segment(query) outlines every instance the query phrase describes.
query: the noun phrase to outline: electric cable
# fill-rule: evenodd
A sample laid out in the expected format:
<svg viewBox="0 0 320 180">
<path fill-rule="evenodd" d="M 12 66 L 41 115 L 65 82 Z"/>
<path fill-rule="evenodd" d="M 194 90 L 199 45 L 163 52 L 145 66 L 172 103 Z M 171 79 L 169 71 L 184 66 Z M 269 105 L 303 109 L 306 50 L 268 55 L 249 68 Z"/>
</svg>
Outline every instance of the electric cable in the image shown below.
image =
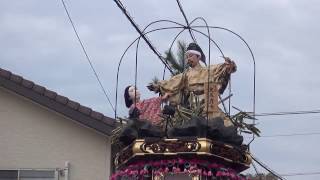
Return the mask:
<svg viewBox="0 0 320 180">
<path fill-rule="evenodd" d="M 320 110 L 310 110 L 308 111 L 297 111 L 281 112 L 261 113 L 257 113 L 256 116 L 277 116 L 290 115 L 294 115 L 309 114 L 316 114 L 320 113 Z M 251 113 L 250 111 L 249 113 Z"/>
<path fill-rule="evenodd" d="M 189 33 L 192 39 L 196 44 L 197 42 L 193 33 L 190 29 L 190 25 L 186 15 L 184 11 L 180 2 L 180 0 L 176 0 L 177 3 L 179 7 L 180 11 L 182 14 L 184 18 L 188 28 Z"/>
<path fill-rule="evenodd" d="M 266 170 L 270 173 L 275 176 L 281 180 L 286 180 L 282 177 L 280 177 L 282 176 L 271 169 L 265 164 L 261 162 L 261 161 L 250 153 L 249 155 L 250 155 L 253 160 Z"/>
<path fill-rule="evenodd" d="M 263 135 L 257 138 L 269 138 L 280 137 L 284 137 L 299 136 L 307 136 L 316 135 L 320 135 L 320 132 L 308 132 L 304 133 L 297 133 L 283 134 L 267 135 Z"/>
<path fill-rule="evenodd" d="M 256 173 L 256 175 L 259 175 L 259 173 L 256 166 L 254 162 L 252 162 L 252 164 Z M 259 176 L 259 180 L 262 180 L 262 178 L 263 177 Z"/>
<path fill-rule="evenodd" d="M 76 29 L 74 22 L 73 22 L 70 14 L 64 1 L 65 0 L 61 0 L 62 3 L 65 11 L 72 26 L 75 34 L 80 44 L 88 62 L 98 82 L 108 102 L 114 112 L 115 112 L 115 109 L 110 100 L 104 87 L 101 82 L 99 77 L 96 71 L 93 66 L 93 65 L 85 48 Z"/>
<path fill-rule="evenodd" d="M 145 41 L 149 47 L 154 53 L 168 69 L 172 74 L 173 72 L 173 71 L 170 67 L 165 61 L 163 57 L 161 55 L 151 43 L 151 42 L 143 33 L 135 22 L 124 7 L 120 0 L 114 0 L 114 1 L 120 9 L 130 22 L 131 24 L 136 30 Z"/>
<path fill-rule="evenodd" d="M 320 175 L 320 171 L 315 171 L 317 172 L 306 172 L 296 173 L 292 173 L 282 174 L 282 176 L 299 176 L 314 175 Z"/>
</svg>

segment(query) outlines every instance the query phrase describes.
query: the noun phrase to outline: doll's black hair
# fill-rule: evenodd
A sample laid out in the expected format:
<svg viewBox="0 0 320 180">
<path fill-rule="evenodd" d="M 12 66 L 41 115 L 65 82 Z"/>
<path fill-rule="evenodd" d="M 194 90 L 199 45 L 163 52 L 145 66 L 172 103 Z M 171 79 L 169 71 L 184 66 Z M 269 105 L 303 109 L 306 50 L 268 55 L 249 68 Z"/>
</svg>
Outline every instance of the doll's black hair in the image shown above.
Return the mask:
<svg viewBox="0 0 320 180">
<path fill-rule="evenodd" d="M 127 108 L 131 108 L 129 107 L 133 104 L 133 100 L 130 98 L 129 92 L 129 88 L 133 86 L 130 86 L 132 85 L 128 86 L 125 88 L 124 94 L 125 102 Z"/>
</svg>

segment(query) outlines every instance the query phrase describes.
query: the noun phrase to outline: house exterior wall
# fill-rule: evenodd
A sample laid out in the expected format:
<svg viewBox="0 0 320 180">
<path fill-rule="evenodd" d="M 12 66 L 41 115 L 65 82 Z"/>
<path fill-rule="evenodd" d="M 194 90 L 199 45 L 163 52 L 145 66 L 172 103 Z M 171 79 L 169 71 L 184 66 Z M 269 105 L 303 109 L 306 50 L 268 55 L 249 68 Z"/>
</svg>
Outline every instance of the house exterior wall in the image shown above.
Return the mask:
<svg viewBox="0 0 320 180">
<path fill-rule="evenodd" d="M 64 168 L 65 161 L 70 161 L 69 180 L 104 180 L 108 179 L 110 171 L 110 143 L 107 137 L 73 121 L 64 116 L 31 101 L 21 96 L 0 87 L 0 169 L 39 168 Z"/>
</svg>

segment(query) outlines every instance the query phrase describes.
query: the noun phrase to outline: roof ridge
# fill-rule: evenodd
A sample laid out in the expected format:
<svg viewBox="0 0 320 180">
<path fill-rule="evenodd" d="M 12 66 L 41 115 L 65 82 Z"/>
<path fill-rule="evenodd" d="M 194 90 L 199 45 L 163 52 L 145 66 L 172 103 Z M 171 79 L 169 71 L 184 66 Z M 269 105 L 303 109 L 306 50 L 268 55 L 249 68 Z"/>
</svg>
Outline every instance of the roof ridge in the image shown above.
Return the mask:
<svg viewBox="0 0 320 180">
<path fill-rule="evenodd" d="M 59 94 L 54 91 L 47 89 L 43 86 L 37 84 L 32 81 L 25 79 L 21 76 L 15 74 L 10 71 L 0 68 L 0 78 L 3 78 L 8 80 L 18 85 L 28 89 L 38 94 L 56 102 L 68 108 L 70 108 L 83 114 L 90 117 L 91 118 L 102 122 L 111 126 L 115 126 L 116 125 L 116 121 L 112 118 L 106 116 L 102 113 L 93 110 L 89 107 L 82 105 L 78 102 L 71 100 L 65 96 L 63 96 Z M 1 81 L 0 85 L 2 85 Z"/>
</svg>

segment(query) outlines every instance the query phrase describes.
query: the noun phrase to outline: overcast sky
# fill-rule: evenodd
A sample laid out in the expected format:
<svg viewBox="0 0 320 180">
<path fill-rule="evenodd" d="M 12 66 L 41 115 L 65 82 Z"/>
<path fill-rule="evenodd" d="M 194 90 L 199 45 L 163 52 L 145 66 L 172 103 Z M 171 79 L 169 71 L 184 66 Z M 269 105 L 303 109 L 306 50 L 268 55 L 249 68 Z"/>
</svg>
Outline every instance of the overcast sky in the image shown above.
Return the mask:
<svg viewBox="0 0 320 180">
<path fill-rule="evenodd" d="M 228 28 L 240 34 L 248 43 L 252 49 L 256 59 L 257 74 L 256 79 L 256 113 L 320 109 L 319 97 L 320 87 L 319 73 L 320 61 L 319 49 L 320 35 L 320 1 L 277 0 L 245 1 L 234 0 L 226 1 L 184 0 L 182 4 L 189 20 L 199 17 L 204 17 L 209 25 Z M 18 1 L 0 0 L 0 67 L 11 71 L 45 87 L 111 117 L 115 115 L 106 100 L 83 53 L 69 22 L 60 0 L 49 1 L 31 0 Z M 93 64 L 113 104 L 115 103 L 116 72 L 119 60 L 124 50 L 138 35 L 112 0 L 66 0 L 66 4 Z M 256 139 L 251 146 L 252 153 L 274 170 L 281 174 L 320 171 L 319 135 L 311 136 L 275 137 L 264 137 Z M 211 34 L 226 56 L 230 57 L 238 64 L 238 71 L 233 75 L 232 84 L 233 97 L 232 105 L 247 111 L 252 111 L 253 85 L 253 64 L 249 51 L 239 39 L 230 33 L 220 30 L 212 30 Z M 174 0 L 148 0 L 130 1 L 122 1 L 141 28 L 153 21 L 161 19 L 169 19 L 184 24 L 184 20 Z M 260 117 L 258 126 L 261 130 L 263 135 L 320 132 L 319 114 L 290 116 Z M 144 99 L 155 95 L 146 90 L 145 86 L 155 76 L 162 78 L 163 65 L 142 41 L 139 49 L 138 86 Z M 120 116 L 125 116 L 128 112 L 124 105 L 123 90 L 128 84 L 134 84 L 134 70 L 135 48 L 131 48 L 125 57 L 120 69 L 118 110 Z M 180 30 L 175 29 L 152 33 L 148 36 L 161 54 L 169 47 L 174 37 Z M 198 33 L 194 34 L 208 57 L 208 43 L 205 37 Z M 211 50 L 211 62 L 215 63 L 222 62 L 219 51 L 212 45 Z M 320 175 L 285 177 L 290 180 L 307 179 L 319 179 Z M 186 32 L 177 39 L 191 42 L 190 35 Z M 150 28 L 176 26 L 169 23 L 161 23 Z M 200 20 L 195 25 L 205 25 Z"/>
</svg>

